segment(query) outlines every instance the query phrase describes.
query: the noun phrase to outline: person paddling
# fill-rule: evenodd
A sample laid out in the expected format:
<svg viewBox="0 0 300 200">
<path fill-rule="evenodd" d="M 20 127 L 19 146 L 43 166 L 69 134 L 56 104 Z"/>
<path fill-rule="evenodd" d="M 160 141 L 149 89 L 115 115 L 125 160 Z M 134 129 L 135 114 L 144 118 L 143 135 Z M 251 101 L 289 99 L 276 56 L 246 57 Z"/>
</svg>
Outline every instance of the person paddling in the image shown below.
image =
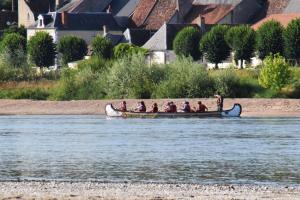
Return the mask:
<svg viewBox="0 0 300 200">
<path fill-rule="evenodd" d="M 182 111 L 187 113 L 191 112 L 191 109 L 188 101 L 185 101 L 183 105 Z"/>
<path fill-rule="evenodd" d="M 198 101 L 198 107 L 199 108 L 195 109 L 197 113 L 200 113 L 208 111 L 208 107 L 207 109 L 206 105 L 202 104 L 202 102 L 200 101 Z"/>
<path fill-rule="evenodd" d="M 154 103 L 152 107 L 152 110 L 149 112 L 153 113 L 157 113 L 158 111 L 158 107 L 157 103 Z"/>
<path fill-rule="evenodd" d="M 220 93 L 216 93 L 218 94 L 214 95 L 217 99 L 217 111 L 221 112 L 222 110 L 223 112 L 223 103 L 224 99 L 221 95 Z"/>
<path fill-rule="evenodd" d="M 136 107 L 135 111 L 140 112 L 146 112 L 146 107 L 144 101 L 140 101 L 142 102 L 139 102 L 137 108 Z"/>
<path fill-rule="evenodd" d="M 119 110 L 123 112 L 127 112 L 127 110 L 126 101 L 122 101 L 120 106 Z"/>
<path fill-rule="evenodd" d="M 170 103 L 171 112 L 174 113 L 178 112 L 177 111 L 177 107 L 176 104 L 172 101 Z"/>
</svg>

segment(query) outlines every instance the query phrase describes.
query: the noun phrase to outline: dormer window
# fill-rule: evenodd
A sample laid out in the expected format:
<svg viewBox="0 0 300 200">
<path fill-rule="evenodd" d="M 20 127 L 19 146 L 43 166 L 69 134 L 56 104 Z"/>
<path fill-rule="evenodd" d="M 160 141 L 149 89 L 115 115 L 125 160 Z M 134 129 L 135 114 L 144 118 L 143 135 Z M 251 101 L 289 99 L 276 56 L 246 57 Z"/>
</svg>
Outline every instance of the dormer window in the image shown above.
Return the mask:
<svg viewBox="0 0 300 200">
<path fill-rule="evenodd" d="M 44 18 L 41 14 L 39 17 L 38 15 L 38 20 L 37 27 L 40 28 L 44 28 L 45 24 L 44 26 Z"/>
</svg>

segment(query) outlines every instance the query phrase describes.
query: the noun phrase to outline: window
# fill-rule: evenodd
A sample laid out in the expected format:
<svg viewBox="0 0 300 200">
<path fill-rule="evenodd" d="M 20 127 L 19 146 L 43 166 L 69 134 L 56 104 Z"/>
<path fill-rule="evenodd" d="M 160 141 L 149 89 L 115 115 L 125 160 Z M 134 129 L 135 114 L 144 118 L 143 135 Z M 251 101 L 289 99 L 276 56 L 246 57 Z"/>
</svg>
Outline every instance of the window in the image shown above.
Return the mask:
<svg viewBox="0 0 300 200">
<path fill-rule="evenodd" d="M 39 21 L 39 27 L 42 27 L 43 25 L 43 20 L 41 18 Z"/>
<path fill-rule="evenodd" d="M 30 15 L 31 14 L 27 13 L 27 20 L 30 20 Z"/>
</svg>

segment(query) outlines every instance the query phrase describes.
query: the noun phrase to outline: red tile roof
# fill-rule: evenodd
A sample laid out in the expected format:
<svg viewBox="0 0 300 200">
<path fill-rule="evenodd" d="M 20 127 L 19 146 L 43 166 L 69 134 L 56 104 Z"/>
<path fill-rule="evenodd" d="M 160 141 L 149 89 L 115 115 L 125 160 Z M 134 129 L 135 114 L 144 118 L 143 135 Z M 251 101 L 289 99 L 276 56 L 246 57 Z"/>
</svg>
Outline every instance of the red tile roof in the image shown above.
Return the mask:
<svg viewBox="0 0 300 200">
<path fill-rule="evenodd" d="M 176 1 L 172 0 L 161 0 L 157 2 L 154 8 L 151 13 L 147 19 L 145 23 L 146 27 L 146 29 L 159 29 L 164 23 L 169 21 L 175 13 L 176 11 Z"/>
<path fill-rule="evenodd" d="M 154 7 L 156 3 L 156 0 L 141 0 L 137 7 L 136 8 L 133 14 L 132 18 L 131 18 L 134 25 L 134 26 L 139 27 L 143 25 Z"/>
<path fill-rule="evenodd" d="M 284 27 L 287 27 L 288 23 L 294 19 L 299 18 L 300 18 L 300 13 L 296 13 L 292 14 L 273 14 L 269 16 L 258 22 L 251 27 L 255 30 L 256 30 L 263 24 L 268 21 L 273 20 L 280 22 Z"/>
<path fill-rule="evenodd" d="M 207 5 L 194 5 L 192 9 L 186 17 L 186 22 L 192 24 L 197 24 L 198 22 L 199 16 L 205 17 L 205 23 L 208 24 L 216 24 L 232 11 L 234 7 L 233 5 L 225 4 L 209 4 Z"/>
<path fill-rule="evenodd" d="M 284 9 L 285 9 L 288 4 L 290 0 L 268 0 L 267 5 L 268 6 L 267 11 L 267 15 L 276 14 L 282 13 Z"/>
</svg>

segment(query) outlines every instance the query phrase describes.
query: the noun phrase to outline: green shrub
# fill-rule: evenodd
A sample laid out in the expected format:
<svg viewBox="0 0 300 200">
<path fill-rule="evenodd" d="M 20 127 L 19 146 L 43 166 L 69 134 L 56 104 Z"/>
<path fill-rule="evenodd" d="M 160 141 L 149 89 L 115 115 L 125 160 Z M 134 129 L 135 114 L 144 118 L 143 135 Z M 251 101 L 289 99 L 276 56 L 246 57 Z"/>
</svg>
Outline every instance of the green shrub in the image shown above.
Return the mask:
<svg viewBox="0 0 300 200">
<path fill-rule="evenodd" d="M 51 95 L 50 99 L 61 100 L 69 100 L 76 99 L 74 100 L 87 99 L 102 99 L 106 97 L 107 75 L 107 70 L 110 66 L 110 62 L 102 59 L 98 57 L 92 57 L 91 59 L 83 61 L 78 65 L 78 69 L 64 69 L 61 76 L 57 90 Z"/>
<path fill-rule="evenodd" d="M 254 30 L 250 27 L 245 25 L 239 25 L 241 26 L 237 26 L 230 28 L 226 35 L 226 40 L 229 45 L 233 51 L 234 52 L 234 56 L 236 61 L 241 60 L 241 68 L 243 68 L 243 60 L 250 61 L 254 53 L 255 47 L 255 34 Z"/>
<path fill-rule="evenodd" d="M 25 25 L 21 25 L 20 27 L 16 24 L 12 24 L 14 25 L 10 25 L 8 28 L 4 29 L 4 33 L 3 36 L 7 35 L 8 34 L 15 33 L 19 34 L 25 38 L 27 38 L 27 31 L 25 27 L 23 26 Z"/>
<path fill-rule="evenodd" d="M 65 36 L 61 38 L 57 46 L 58 53 L 59 52 L 62 56 L 62 63 L 65 64 L 69 63 L 69 62 L 81 60 L 83 59 L 87 52 L 87 45 L 85 41 L 81 38 L 79 38 L 75 36 L 69 35 L 70 36 Z"/>
<path fill-rule="evenodd" d="M 19 89 L 1 90 L 0 93 L 0 99 L 24 99 L 41 100 L 47 100 L 50 94 L 49 91 L 44 90 L 39 88 L 34 89 L 22 88 L 24 89 Z"/>
<path fill-rule="evenodd" d="M 53 39 L 48 33 L 44 32 L 38 32 L 33 36 L 32 36 L 28 42 L 28 52 L 30 60 L 37 66 L 41 68 L 42 67 L 48 67 L 54 64 L 55 54 L 56 56 L 55 47 L 55 46 L 53 42 Z"/>
<path fill-rule="evenodd" d="M 263 59 L 267 56 L 271 54 L 276 54 L 278 53 L 282 55 L 283 51 L 283 47 L 284 43 L 283 38 L 283 32 L 284 28 L 283 27 L 279 22 L 272 20 L 264 23 L 257 31 L 256 37 L 257 43 L 257 49 L 259 56 L 259 58 Z"/>
<path fill-rule="evenodd" d="M 92 41 L 92 43 L 93 55 L 107 59 L 111 58 L 112 56 L 113 47 L 111 42 L 110 40 L 105 38 L 101 36 L 96 36 Z"/>
<path fill-rule="evenodd" d="M 262 87 L 267 88 L 269 88 L 276 91 L 280 91 L 289 81 L 291 77 L 291 72 L 289 68 L 289 66 L 283 57 L 278 54 L 274 55 L 271 55 L 266 57 L 263 62 L 263 66 L 260 73 L 259 78 L 259 83 Z"/>
<path fill-rule="evenodd" d="M 285 54 L 286 58 L 292 59 L 296 59 L 298 62 L 300 58 L 300 18 L 296 19 L 295 19 L 290 22 L 285 30 L 283 35 L 284 37 L 284 41 L 285 45 L 284 46 L 285 50 Z"/>
<path fill-rule="evenodd" d="M 78 66 L 79 69 L 87 68 L 91 68 L 92 72 L 95 73 L 97 72 L 100 73 L 107 71 L 110 67 L 111 68 L 113 62 L 112 60 L 108 60 L 104 59 L 101 57 L 96 56 L 92 56 L 90 59 L 84 60 L 79 63 Z"/>
<path fill-rule="evenodd" d="M 203 67 L 198 64 L 193 62 L 190 58 L 180 58 L 173 62 L 168 66 L 166 68 L 166 76 L 165 80 L 161 81 L 155 93 L 155 97 L 160 98 L 182 98 L 191 97 L 189 98 L 198 97 L 210 97 L 213 93 L 213 83 L 209 76 L 207 71 Z"/>
<path fill-rule="evenodd" d="M 215 64 L 215 68 L 217 69 L 219 63 L 226 59 L 230 56 L 230 48 L 227 43 L 225 39 L 225 36 L 227 32 L 228 28 L 227 26 L 223 25 L 218 25 L 214 27 L 210 31 L 203 36 L 200 42 L 200 48 L 202 52 L 203 52 L 206 59 L 210 62 Z"/>
<path fill-rule="evenodd" d="M 152 78 L 151 74 L 156 74 L 152 71 L 156 69 L 146 64 L 144 55 L 135 55 L 130 58 L 126 57 L 115 61 L 108 75 L 108 86 L 107 91 L 108 97 L 113 98 L 150 98 L 155 85 L 156 84 Z"/>
<path fill-rule="evenodd" d="M 212 74 L 211 75 L 214 81 L 214 85 L 215 91 L 219 93 L 225 97 L 237 97 L 237 92 L 240 88 L 239 87 L 239 78 L 233 69 L 227 69 L 225 70 L 216 71 Z"/>
<path fill-rule="evenodd" d="M 191 56 L 194 60 L 198 60 L 201 56 L 201 52 L 199 49 L 199 45 L 198 47 L 201 37 L 201 32 L 197 29 L 193 27 L 187 27 L 178 32 L 173 42 L 173 48 L 176 54 L 176 55 L 188 57 Z"/>
<path fill-rule="evenodd" d="M 118 59 L 121 58 L 129 56 L 132 56 L 137 54 L 141 54 L 146 55 L 148 52 L 148 50 L 134 45 L 132 44 L 125 43 L 121 43 L 117 45 L 116 45 L 113 50 L 114 54 L 114 58 Z"/>
<path fill-rule="evenodd" d="M 1 42 L 0 49 L 1 56 L 4 61 L 9 65 L 13 67 L 22 67 L 27 62 L 26 49 L 26 38 L 25 38 L 19 34 L 15 33 L 9 33 L 11 34 L 6 34 Z"/>
</svg>

